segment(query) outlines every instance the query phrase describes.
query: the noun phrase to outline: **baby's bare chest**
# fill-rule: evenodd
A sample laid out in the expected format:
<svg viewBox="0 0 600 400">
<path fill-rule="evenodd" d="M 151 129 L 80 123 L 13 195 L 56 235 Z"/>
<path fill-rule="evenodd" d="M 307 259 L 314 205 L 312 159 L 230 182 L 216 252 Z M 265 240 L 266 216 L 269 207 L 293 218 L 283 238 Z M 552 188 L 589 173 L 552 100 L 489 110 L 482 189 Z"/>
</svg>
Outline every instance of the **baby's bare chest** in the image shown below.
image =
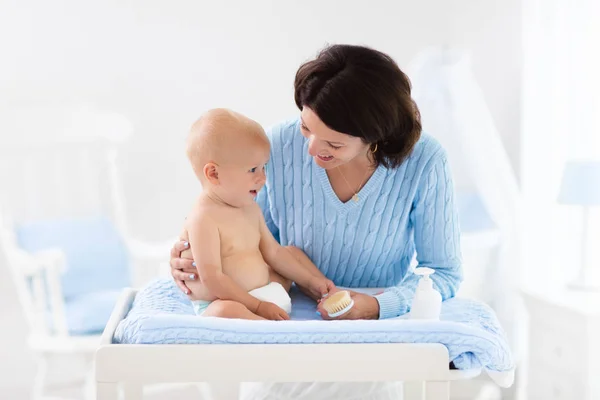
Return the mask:
<svg viewBox="0 0 600 400">
<path fill-rule="evenodd" d="M 248 215 L 240 213 L 230 214 L 220 220 L 219 229 L 222 256 L 230 255 L 241 252 L 255 251 L 259 251 L 260 235 L 260 227 L 258 218 L 253 215 Z"/>
</svg>

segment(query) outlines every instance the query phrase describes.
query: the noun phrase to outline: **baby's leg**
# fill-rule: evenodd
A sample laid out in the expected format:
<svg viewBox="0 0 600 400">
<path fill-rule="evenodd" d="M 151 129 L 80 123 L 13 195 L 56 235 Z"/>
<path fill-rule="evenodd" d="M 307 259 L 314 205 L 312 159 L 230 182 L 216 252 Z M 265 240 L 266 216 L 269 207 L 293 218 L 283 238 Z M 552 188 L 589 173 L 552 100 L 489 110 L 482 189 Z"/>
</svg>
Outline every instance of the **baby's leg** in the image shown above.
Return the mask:
<svg viewBox="0 0 600 400">
<path fill-rule="evenodd" d="M 276 282 L 282 285 L 287 292 L 290 290 L 292 282 L 290 279 L 286 279 L 272 268 L 269 265 L 269 278 L 270 282 Z"/>
<path fill-rule="evenodd" d="M 263 320 L 265 319 L 253 313 L 242 304 L 238 302 L 229 300 L 215 300 L 207 307 L 202 316 L 209 316 L 236 319 L 259 320 Z"/>
</svg>

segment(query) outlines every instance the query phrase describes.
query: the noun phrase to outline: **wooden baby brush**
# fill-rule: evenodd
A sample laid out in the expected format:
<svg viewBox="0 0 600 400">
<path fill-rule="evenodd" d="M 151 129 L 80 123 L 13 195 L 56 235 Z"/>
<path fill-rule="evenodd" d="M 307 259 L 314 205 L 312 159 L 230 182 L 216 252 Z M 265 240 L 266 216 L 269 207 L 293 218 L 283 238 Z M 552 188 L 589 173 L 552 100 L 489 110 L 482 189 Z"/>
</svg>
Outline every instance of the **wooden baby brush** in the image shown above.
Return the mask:
<svg viewBox="0 0 600 400">
<path fill-rule="evenodd" d="M 329 316 L 334 318 L 342 315 L 349 311 L 353 307 L 354 303 L 348 291 L 344 290 L 335 293 L 325 299 L 322 303 L 323 307 L 327 312 Z"/>
</svg>

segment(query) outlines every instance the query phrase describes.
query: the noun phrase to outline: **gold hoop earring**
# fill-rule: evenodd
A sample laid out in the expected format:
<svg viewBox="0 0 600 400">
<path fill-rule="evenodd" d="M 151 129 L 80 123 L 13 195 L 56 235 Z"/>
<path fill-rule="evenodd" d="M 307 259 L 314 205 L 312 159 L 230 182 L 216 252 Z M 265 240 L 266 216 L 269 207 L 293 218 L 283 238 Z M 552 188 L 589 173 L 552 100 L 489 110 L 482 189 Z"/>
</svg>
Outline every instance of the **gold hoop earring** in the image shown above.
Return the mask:
<svg viewBox="0 0 600 400">
<path fill-rule="evenodd" d="M 374 150 L 372 147 L 371 149 L 371 153 L 374 154 L 376 153 L 378 148 L 378 144 L 376 143 L 375 142 L 375 146 Z"/>
</svg>

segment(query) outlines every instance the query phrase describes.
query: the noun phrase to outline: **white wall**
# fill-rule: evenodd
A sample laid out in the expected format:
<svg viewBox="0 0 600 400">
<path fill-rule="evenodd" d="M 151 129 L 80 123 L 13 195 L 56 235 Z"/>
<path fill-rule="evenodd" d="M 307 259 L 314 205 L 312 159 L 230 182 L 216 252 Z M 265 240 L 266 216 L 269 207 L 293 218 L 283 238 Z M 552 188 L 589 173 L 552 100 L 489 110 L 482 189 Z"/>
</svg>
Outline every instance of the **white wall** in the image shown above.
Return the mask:
<svg viewBox="0 0 600 400">
<path fill-rule="evenodd" d="M 201 112 L 209 107 L 226 106 L 247 114 L 266 125 L 297 115 L 292 93 L 294 74 L 300 63 L 312 57 L 326 43 L 353 43 L 370 45 L 391 55 L 404 67 L 423 46 L 446 44 L 471 50 L 474 68 L 516 169 L 518 171 L 520 70 L 520 1 L 427 0 L 421 1 L 221 1 L 217 2 L 138 0 L 126 1 L 65 1 L 2 2 L 5 12 L 0 12 L 0 39 L 3 49 L 0 67 L 0 90 L 5 104 L 83 100 L 124 113 L 136 124 L 135 140 L 127 149 L 123 163 L 133 228 L 136 233 L 150 239 L 176 235 L 197 187 L 183 154 L 183 141 L 188 127 Z"/>
<path fill-rule="evenodd" d="M 0 0 L 0 119 L 5 106 L 62 102 L 87 102 L 126 114 L 136 125 L 134 141 L 127 147 L 122 162 L 132 226 L 138 236 L 149 239 L 161 239 L 178 234 L 189 203 L 198 189 L 184 156 L 183 143 L 187 128 L 204 109 L 217 106 L 231 107 L 268 125 L 297 114 L 292 93 L 294 74 L 300 63 L 312 57 L 326 43 L 366 44 L 388 53 L 404 67 L 424 46 L 445 44 L 471 50 L 474 68 L 516 170 L 519 163 L 519 112 L 521 47 L 520 38 L 521 0 L 495 1 L 491 0 L 349 1 L 200 1 L 116 0 L 90 1 L 75 0 L 49 1 Z M 24 393 L 32 377 L 32 359 L 25 351 L 23 320 L 18 319 L 17 305 L 13 289 L 0 286 L 0 299 L 3 320 L 8 320 L 14 334 L 0 333 L 0 354 L 9 356 L 0 358 L 0 393 Z M 0 264 L 0 282 L 8 282 L 6 267 Z"/>
</svg>

